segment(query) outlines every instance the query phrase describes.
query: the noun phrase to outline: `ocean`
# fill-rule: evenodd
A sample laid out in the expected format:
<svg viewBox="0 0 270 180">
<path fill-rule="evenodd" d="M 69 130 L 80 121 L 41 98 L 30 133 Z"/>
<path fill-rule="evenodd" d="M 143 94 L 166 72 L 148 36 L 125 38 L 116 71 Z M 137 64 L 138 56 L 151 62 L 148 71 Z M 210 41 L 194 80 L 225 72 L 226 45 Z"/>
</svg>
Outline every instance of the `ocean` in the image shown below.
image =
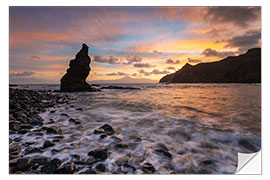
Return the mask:
<svg viewBox="0 0 270 180">
<path fill-rule="evenodd" d="M 87 152 L 97 147 L 108 147 L 119 138 L 129 147 L 119 150 L 111 148 L 109 158 L 104 162 L 109 172 L 115 171 L 118 167 L 115 162 L 121 157 L 126 156 L 130 157 L 129 164 L 136 166 L 136 163 L 150 163 L 162 174 L 167 174 L 173 171 L 184 173 L 194 173 L 199 167 L 204 172 L 217 174 L 234 173 L 237 168 L 237 152 L 250 153 L 259 151 L 261 147 L 261 84 L 125 84 L 124 87 L 138 87 L 140 90 L 116 89 L 103 89 L 99 92 L 60 93 L 73 97 L 68 104 L 60 104 L 40 114 L 48 126 L 56 125 L 61 127 L 63 134 L 65 138 L 50 149 L 57 149 L 61 152 L 44 151 L 42 155 L 60 159 L 67 162 L 76 154 L 82 159 L 88 159 Z M 108 137 L 101 139 L 98 135 L 93 133 L 95 129 L 105 124 L 111 125 L 117 133 L 117 137 Z M 41 90 L 52 90 L 59 89 L 59 85 L 20 85 L 14 88 Z M 49 139 L 50 135 L 45 134 L 40 137 L 26 134 L 22 136 L 23 141 L 37 141 L 36 146 L 42 146 L 45 139 Z M 154 150 L 156 146 L 165 146 L 170 153 L 170 157 Z M 81 121 L 81 125 L 73 125 L 68 122 L 70 118 Z M 135 173 L 143 173 L 138 168 Z M 141 162 L 132 159 L 141 158 Z M 81 171 L 86 170 L 81 165 Z M 53 119 L 54 124 L 50 123 Z"/>
</svg>

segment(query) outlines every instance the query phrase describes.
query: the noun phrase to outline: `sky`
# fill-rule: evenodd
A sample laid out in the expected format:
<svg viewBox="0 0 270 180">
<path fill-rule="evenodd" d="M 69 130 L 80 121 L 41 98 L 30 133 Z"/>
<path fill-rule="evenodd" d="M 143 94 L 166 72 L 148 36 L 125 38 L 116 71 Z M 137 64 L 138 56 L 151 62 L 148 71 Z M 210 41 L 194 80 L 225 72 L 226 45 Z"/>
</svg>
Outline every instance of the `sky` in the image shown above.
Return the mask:
<svg viewBox="0 0 270 180">
<path fill-rule="evenodd" d="M 60 79 L 65 73 L 70 60 L 74 59 L 76 54 L 81 48 L 82 43 L 86 43 L 89 47 L 89 55 L 91 59 L 91 72 L 86 81 L 119 79 L 128 76 L 134 78 L 147 78 L 157 81 L 167 74 L 174 73 L 187 63 L 194 65 L 199 63 L 217 61 L 229 56 L 238 55 L 244 53 L 250 48 L 261 47 L 261 7 L 231 7 L 227 6 L 207 7 L 93 7 L 14 7 L 9 7 L 9 51 L 10 83 L 60 83 Z"/>
</svg>

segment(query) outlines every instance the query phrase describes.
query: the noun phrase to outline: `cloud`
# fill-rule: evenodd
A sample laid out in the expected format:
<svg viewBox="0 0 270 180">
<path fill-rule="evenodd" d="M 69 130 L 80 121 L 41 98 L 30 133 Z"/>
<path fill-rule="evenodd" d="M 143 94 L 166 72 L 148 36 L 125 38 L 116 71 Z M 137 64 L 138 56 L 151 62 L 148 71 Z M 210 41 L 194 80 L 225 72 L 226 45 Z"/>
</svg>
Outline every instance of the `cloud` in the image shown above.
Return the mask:
<svg viewBox="0 0 270 180">
<path fill-rule="evenodd" d="M 138 62 L 141 62 L 142 60 L 142 59 L 139 55 L 135 54 L 133 55 L 127 54 L 126 57 L 126 61 L 128 61 L 123 63 L 123 64 L 127 64 L 126 65 Z"/>
<path fill-rule="evenodd" d="M 137 73 L 133 73 L 132 76 L 137 76 Z"/>
<path fill-rule="evenodd" d="M 261 8 L 259 7 L 253 7 L 241 6 L 236 7 L 224 6 L 220 6 L 216 7 L 210 7 L 207 9 L 207 13 L 204 15 L 205 19 L 208 19 L 211 23 L 215 24 L 220 23 L 231 23 L 237 26 L 239 26 L 243 28 L 247 27 L 249 22 L 255 21 L 260 18 Z"/>
<path fill-rule="evenodd" d="M 260 46 L 261 36 L 261 32 L 259 31 L 249 31 L 243 35 L 237 36 L 232 37 L 231 39 L 223 40 L 223 41 L 227 42 L 227 46 L 226 44 L 225 48 L 231 47 L 232 48 L 238 48 L 240 50 L 245 50 L 249 48 L 252 48 Z"/>
<path fill-rule="evenodd" d="M 176 70 L 176 68 L 171 66 L 169 67 L 168 67 L 165 69 L 172 70 Z"/>
<path fill-rule="evenodd" d="M 105 75 L 112 76 L 120 76 L 129 75 L 123 72 L 116 72 L 118 73 L 112 72 L 114 73 L 109 73 Z"/>
<path fill-rule="evenodd" d="M 158 75 L 159 74 L 166 74 L 171 73 L 169 71 L 165 70 L 161 71 L 157 69 L 155 69 L 150 73 Z"/>
<path fill-rule="evenodd" d="M 21 77 L 30 76 L 34 74 L 35 74 L 35 72 L 29 71 L 23 71 L 25 72 L 15 73 L 10 73 L 10 76 L 14 76 L 19 77 L 20 76 Z"/>
<path fill-rule="evenodd" d="M 145 70 L 141 69 L 137 71 L 140 73 L 145 75 L 143 76 L 150 76 L 151 74 L 151 72 L 143 71 Z"/>
<path fill-rule="evenodd" d="M 38 59 L 42 57 L 36 56 L 31 56 L 30 58 L 34 59 Z"/>
<path fill-rule="evenodd" d="M 113 56 L 109 56 L 109 58 L 104 58 L 101 56 L 98 55 L 94 56 L 94 61 L 97 62 L 101 63 L 116 64 L 120 64 L 121 63 L 119 59 Z"/>
<path fill-rule="evenodd" d="M 134 67 L 141 68 L 146 68 L 155 67 L 155 66 L 148 63 L 137 63 L 133 64 Z"/>
<path fill-rule="evenodd" d="M 152 74 L 156 75 L 165 74 L 169 74 L 170 72 L 166 70 L 161 71 L 157 69 L 152 70 L 152 72 L 148 72 L 142 69 L 138 70 L 138 72 L 145 75 L 146 76 L 150 76 Z"/>
<path fill-rule="evenodd" d="M 188 57 L 188 59 L 187 57 L 188 62 L 195 63 L 199 63 L 203 61 L 199 59 L 193 59 Z"/>
<path fill-rule="evenodd" d="M 225 57 L 232 56 L 236 54 L 236 52 L 230 51 L 219 51 L 209 48 L 205 49 L 202 53 L 202 55 L 203 55 L 207 57 L 213 57 L 211 56 L 218 57 Z"/>
<path fill-rule="evenodd" d="M 163 53 L 158 51 L 159 50 L 153 50 L 153 53 L 156 55 L 161 55 Z"/>
<path fill-rule="evenodd" d="M 166 62 L 168 64 L 180 64 L 180 61 L 178 60 L 167 59 Z"/>
</svg>

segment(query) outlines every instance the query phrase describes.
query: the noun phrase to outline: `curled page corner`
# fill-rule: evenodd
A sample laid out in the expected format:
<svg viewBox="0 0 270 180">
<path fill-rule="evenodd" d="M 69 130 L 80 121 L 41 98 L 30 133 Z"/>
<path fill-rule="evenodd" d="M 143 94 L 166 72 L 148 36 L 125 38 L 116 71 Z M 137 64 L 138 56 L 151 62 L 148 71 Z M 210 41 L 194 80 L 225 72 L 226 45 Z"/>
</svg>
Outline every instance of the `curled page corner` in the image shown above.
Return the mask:
<svg viewBox="0 0 270 180">
<path fill-rule="evenodd" d="M 253 153 L 245 154 L 247 153 L 238 153 L 238 164 L 237 169 L 235 173 L 236 174 L 255 174 L 260 175 L 262 174 L 261 167 L 261 149 L 260 151 Z"/>
</svg>

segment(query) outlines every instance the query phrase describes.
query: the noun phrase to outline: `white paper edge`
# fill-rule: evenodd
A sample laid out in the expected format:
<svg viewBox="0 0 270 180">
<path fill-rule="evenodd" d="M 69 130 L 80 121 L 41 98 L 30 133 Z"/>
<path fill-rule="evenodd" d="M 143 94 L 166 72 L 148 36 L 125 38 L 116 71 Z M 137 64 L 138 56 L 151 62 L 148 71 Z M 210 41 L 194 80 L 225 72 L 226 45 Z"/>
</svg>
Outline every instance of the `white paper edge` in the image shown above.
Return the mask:
<svg viewBox="0 0 270 180">
<path fill-rule="evenodd" d="M 248 154 L 244 153 L 238 153 L 238 164 L 237 169 L 235 173 L 236 174 L 249 174 L 260 175 L 262 174 L 261 161 L 261 149 L 260 151 L 253 153 Z"/>
</svg>

